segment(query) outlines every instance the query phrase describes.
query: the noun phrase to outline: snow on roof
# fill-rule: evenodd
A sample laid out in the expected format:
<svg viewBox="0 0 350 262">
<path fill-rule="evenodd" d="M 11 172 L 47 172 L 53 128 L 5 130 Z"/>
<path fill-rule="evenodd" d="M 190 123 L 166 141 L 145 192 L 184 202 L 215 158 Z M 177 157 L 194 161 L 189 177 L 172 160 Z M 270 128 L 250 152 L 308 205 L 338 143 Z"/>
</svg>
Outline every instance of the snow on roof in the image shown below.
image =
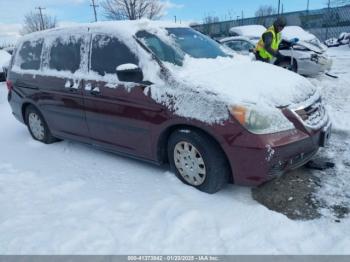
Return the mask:
<svg viewBox="0 0 350 262">
<path fill-rule="evenodd" d="M 169 28 L 183 28 L 189 26 L 186 24 L 179 24 L 168 21 L 153 21 L 146 19 L 140 19 L 142 20 L 128 21 L 112 21 L 91 23 L 81 24 L 59 27 L 56 28 L 29 34 L 22 37 L 22 41 L 28 40 L 30 39 L 48 35 L 57 35 L 63 33 L 76 33 L 78 34 L 88 30 L 91 32 L 109 32 L 122 35 L 125 37 L 133 37 L 138 31 L 143 30 L 147 30 L 151 31 L 153 30 Z"/>
<path fill-rule="evenodd" d="M 294 38 L 299 38 L 300 41 L 310 41 L 315 39 L 316 37 L 316 36 L 306 31 L 302 28 L 298 26 L 286 26 L 282 32 L 283 39 L 287 40 L 288 41 Z"/>
<path fill-rule="evenodd" d="M 249 25 L 245 26 L 233 27 L 230 29 L 230 33 L 234 33 L 240 35 L 240 36 L 253 37 L 261 37 L 262 35 L 266 30 L 266 29 L 264 26 L 260 25 Z"/>
</svg>

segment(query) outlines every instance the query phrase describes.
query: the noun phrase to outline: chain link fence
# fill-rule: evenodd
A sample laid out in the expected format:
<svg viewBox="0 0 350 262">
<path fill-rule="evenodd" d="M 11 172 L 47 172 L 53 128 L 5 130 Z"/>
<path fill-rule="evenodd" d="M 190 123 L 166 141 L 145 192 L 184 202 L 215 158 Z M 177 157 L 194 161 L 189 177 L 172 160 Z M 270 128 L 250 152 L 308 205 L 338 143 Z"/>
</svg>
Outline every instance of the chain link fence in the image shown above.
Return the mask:
<svg viewBox="0 0 350 262">
<path fill-rule="evenodd" d="M 324 8 L 324 9 L 286 13 L 282 15 L 287 19 L 288 25 L 293 26 L 299 26 L 312 33 L 318 37 L 322 42 L 330 38 L 338 38 L 341 33 L 345 32 L 350 33 L 350 5 L 345 6 Z M 231 27 L 246 25 L 254 25 L 258 24 L 267 27 L 271 26 L 278 15 L 272 15 L 270 16 L 258 17 L 219 22 L 208 24 L 194 25 L 193 28 L 212 37 L 224 37 L 229 36 L 229 31 Z"/>
</svg>

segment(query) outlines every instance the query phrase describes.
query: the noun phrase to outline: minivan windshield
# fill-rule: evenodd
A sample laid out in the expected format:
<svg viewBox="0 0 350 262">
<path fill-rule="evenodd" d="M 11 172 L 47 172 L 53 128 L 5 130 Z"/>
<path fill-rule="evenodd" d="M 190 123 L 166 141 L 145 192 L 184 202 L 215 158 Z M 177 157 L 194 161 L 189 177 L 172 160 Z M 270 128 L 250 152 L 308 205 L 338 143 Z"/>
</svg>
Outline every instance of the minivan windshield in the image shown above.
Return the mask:
<svg viewBox="0 0 350 262">
<path fill-rule="evenodd" d="M 225 53 L 221 45 L 209 38 L 190 28 L 168 28 L 167 31 L 171 38 L 166 43 L 157 36 L 146 31 L 139 31 L 136 35 L 139 39 L 143 40 L 143 42 L 161 61 L 168 62 L 181 66 L 185 55 L 186 54 L 194 58 L 201 58 L 214 59 L 218 57 L 229 57 L 229 54 Z"/>
</svg>

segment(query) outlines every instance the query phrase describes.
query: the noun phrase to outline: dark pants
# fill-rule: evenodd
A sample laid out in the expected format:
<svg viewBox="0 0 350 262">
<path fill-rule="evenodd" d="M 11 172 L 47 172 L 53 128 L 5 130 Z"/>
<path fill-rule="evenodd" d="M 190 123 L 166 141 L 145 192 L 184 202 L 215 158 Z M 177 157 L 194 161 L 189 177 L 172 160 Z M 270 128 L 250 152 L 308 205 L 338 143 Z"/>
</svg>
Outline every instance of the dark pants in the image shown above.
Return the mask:
<svg viewBox="0 0 350 262">
<path fill-rule="evenodd" d="M 258 61 L 265 62 L 266 63 L 270 63 L 270 60 L 268 59 L 262 58 L 259 53 L 260 52 L 256 52 L 255 54 L 257 62 Z"/>
</svg>

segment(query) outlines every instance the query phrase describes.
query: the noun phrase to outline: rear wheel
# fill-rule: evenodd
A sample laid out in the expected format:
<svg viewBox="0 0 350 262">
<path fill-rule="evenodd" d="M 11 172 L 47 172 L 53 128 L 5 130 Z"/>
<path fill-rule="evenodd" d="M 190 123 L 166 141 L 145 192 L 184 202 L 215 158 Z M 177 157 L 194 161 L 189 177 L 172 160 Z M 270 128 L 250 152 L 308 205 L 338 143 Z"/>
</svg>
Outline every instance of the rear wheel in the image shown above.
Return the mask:
<svg viewBox="0 0 350 262">
<path fill-rule="evenodd" d="M 182 182 L 196 188 L 201 191 L 206 193 L 213 194 L 219 191 L 228 183 L 229 179 L 230 169 L 227 162 L 226 157 L 217 144 L 208 136 L 200 132 L 189 130 L 183 131 L 175 131 L 170 137 L 168 145 L 168 155 L 171 168 Z"/>
<path fill-rule="evenodd" d="M 50 144 L 58 141 L 59 140 L 54 137 L 53 137 L 49 129 L 47 124 L 42 115 L 34 106 L 30 105 L 26 108 L 25 115 L 25 120 L 29 131 L 32 137 L 36 140 L 46 144 Z"/>
</svg>

